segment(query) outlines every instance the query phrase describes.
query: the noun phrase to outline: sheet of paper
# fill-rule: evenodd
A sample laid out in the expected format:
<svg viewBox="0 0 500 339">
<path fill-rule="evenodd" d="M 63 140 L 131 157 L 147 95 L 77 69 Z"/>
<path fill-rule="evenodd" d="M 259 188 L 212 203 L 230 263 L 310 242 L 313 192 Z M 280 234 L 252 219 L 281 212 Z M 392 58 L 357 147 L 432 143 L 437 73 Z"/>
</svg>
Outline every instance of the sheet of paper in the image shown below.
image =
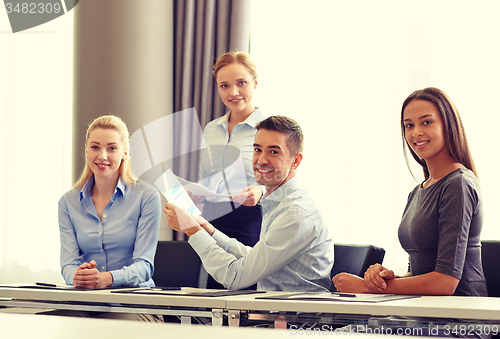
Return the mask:
<svg viewBox="0 0 500 339">
<path fill-rule="evenodd" d="M 339 297 L 339 295 L 335 293 L 325 292 L 324 293 L 320 292 L 321 293 L 307 293 L 293 294 L 287 295 L 287 299 L 299 299 L 318 298 L 324 298 Z"/>
<path fill-rule="evenodd" d="M 382 302 L 386 301 L 413 298 L 417 298 L 420 296 L 408 295 L 378 294 L 355 294 L 345 293 L 334 292 L 330 293 L 302 293 L 280 294 L 280 295 L 257 297 L 257 299 L 268 299 L 291 300 L 318 301 L 334 301 L 357 302 Z"/>
<path fill-rule="evenodd" d="M 173 291 L 163 290 L 152 288 L 150 289 L 141 289 L 121 291 L 111 291 L 111 293 L 128 293 L 139 294 L 162 295 L 176 295 L 200 297 L 218 297 L 238 295 L 257 294 L 262 294 L 266 293 L 265 291 L 247 290 L 214 290 L 184 291 L 186 290 L 178 291 Z"/>
<path fill-rule="evenodd" d="M 184 209 L 190 214 L 194 216 L 200 216 L 201 212 L 187 193 L 183 186 L 179 182 L 176 177 L 171 170 L 172 169 L 168 169 L 155 181 L 155 185 L 164 196 L 167 201 Z"/>
<path fill-rule="evenodd" d="M 184 187 L 186 191 L 190 191 L 192 195 L 204 196 L 206 197 L 210 196 L 213 197 L 226 198 L 229 202 L 229 198 L 227 194 L 214 192 L 208 189 L 202 185 L 198 183 L 191 182 L 182 178 L 177 176 L 178 177 L 176 177 L 183 186 Z"/>
</svg>

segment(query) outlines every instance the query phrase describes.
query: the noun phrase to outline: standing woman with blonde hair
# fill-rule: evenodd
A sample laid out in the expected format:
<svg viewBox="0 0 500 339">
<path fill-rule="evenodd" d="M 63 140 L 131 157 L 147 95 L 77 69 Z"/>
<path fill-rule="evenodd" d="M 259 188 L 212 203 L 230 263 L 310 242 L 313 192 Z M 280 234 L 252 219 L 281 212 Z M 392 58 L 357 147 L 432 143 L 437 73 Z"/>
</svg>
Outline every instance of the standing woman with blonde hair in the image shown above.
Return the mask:
<svg viewBox="0 0 500 339">
<path fill-rule="evenodd" d="M 95 119 L 89 127 L 86 134 L 85 153 L 86 163 L 82 174 L 73 189 L 64 194 L 59 202 L 59 220 L 61 243 L 61 262 L 62 274 L 67 284 L 86 289 L 98 289 L 110 286 L 155 286 L 152 279 L 154 258 L 159 233 L 161 204 L 158 191 L 149 184 L 136 180 L 131 169 L 129 151 L 129 134 L 125 123 L 117 116 L 107 115 Z M 136 320 L 157 321 L 162 317 L 144 315 L 125 315 L 139 318 Z M 122 317 L 111 313 L 109 317 Z"/>
<path fill-rule="evenodd" d="M 218 230 L 248 246 L 253 246 L 259 240 L 262 217 L 262 208 L 259 201 L 263 194 L 263 188 L 256 184 L 252 165 L 253 145 L 256 132 L 255 126 L 267 117 L 253 103 L 253 92 L 258 86 L 256 65 L 248 53 L 241 52 L 229 52 L 220 56 L 214 66 L 213 71 L 219 94 L 224 104 L 229 110 L 225 115 L 210 122 L 204 129 L 204 137 L 207 147 L 206 151 L 202 155 L 200 166 L 200 183 L 214 192 L 228 194 L 232 200 L 210 197 L 205 197 L 203 211 L 204 218 L 211 222 Z M 229 166 L 234 156 L 234 149 L 239 150 L 244 166 L 244 171 L 234 166 Z M 214 280 L 210 279 L 207 287 L 221 287 Z M 194 202 L 199 202 L 203 197 L 193 197 Z M 230 191 L 234 187 L 239 187 L 235 193 Z"/>
</svg>

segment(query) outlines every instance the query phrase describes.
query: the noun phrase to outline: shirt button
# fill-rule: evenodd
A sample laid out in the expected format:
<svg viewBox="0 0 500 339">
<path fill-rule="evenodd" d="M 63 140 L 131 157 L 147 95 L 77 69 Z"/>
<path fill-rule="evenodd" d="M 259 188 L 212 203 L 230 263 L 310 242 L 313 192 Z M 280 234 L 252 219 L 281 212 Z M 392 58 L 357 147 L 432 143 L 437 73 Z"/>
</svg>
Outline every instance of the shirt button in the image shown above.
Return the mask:
<svg viewBox="0 0 500 339">
<path fill-rule="evenodd" d="M 105 268 L 105 266 L 102 266 L 103 271 Z"/>
<path fill-rule="evenodd" d="M 99 250 L 102 252 L 103 252 L 103 249 Z"/>
<path fill-rule="evenodd" d="M 111 200 L 111 203 L 115 202 L 113 201 L 115 200 Z"/>
<path fill-rule="evenodd" d="M 104 220 L 106 218 L 108 217 L 105 215 L 103 215 Z"/>
<path fill-rule="evenodd" d="M 99 235 L 103 234 L 101 233 L 103 232 L 99 232 Z"/>
</svg>

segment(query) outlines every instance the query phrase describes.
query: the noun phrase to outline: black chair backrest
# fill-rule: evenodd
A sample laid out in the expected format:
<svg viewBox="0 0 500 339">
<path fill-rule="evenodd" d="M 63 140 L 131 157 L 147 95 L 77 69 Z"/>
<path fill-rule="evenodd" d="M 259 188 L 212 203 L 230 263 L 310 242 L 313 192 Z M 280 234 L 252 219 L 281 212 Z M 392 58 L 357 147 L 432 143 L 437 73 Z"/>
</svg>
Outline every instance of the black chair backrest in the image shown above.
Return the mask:
<svg viewBox="0 0 500 339">
<path fill-rule="evenodd" d="M 187 241 L 158 241 L 154 264 L 154 270 L 153 279 L 156 285 L 162 287 L 199 287 L 200 272 L 201 266 L 201 260 L 197 254 L 192 248 Z"/>
<path fill-rule="evenodd" d="M 385 250 L 382 248 L 370 245 L 346 244 L 334 244 L 334 264 L 331 273 L 331 277 L 332 277 L 339 273 L 344 272 L 356 275 L 362 277 L 369 266 L 377 263 L 382 264 L 385 254 Z M 332 285 L 331 291 L 335 291 L 335 287 Z"/>
<path fill-rule="evenodd" d="M 498 262 L 500 258 L 500 240 L 484 240 L 480 242 L 482 246 L 481 251 L 481 255 L 484 274 L 485 275 L 488 292 L 488 296 L 493 297 L 500 297 L 500 272 Z"/>
</svg>

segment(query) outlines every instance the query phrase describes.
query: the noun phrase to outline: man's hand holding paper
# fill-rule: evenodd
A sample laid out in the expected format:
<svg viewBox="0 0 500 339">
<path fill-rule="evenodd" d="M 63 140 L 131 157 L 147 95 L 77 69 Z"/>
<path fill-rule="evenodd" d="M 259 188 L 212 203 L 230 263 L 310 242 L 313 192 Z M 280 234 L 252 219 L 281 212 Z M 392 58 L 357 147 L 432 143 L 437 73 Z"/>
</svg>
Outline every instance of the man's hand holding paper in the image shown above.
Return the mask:
<svg viewBox="0 0 500 339">
<path fill-rule="evenodd" d="M 255 206 L 260 200 L 263 195 L 263 189 L 259 186 L 255 185 L 244 188 L 240 193 L 231 196 L 231 200 L 245 206 Z"/>
<path fill-rule="evenodd" d="M 215 230 L 213 226 L 206 220 L 203 217 L 190 215 L 187 211 L 180 207 L 169 203 L 165 204 L 164 212 L 168 215 L 168 219 L 167 224 L 170 228 L 176 231 L 182 232 L 189 236 L 204 228 L 211 236 Z"/>
</svg>

